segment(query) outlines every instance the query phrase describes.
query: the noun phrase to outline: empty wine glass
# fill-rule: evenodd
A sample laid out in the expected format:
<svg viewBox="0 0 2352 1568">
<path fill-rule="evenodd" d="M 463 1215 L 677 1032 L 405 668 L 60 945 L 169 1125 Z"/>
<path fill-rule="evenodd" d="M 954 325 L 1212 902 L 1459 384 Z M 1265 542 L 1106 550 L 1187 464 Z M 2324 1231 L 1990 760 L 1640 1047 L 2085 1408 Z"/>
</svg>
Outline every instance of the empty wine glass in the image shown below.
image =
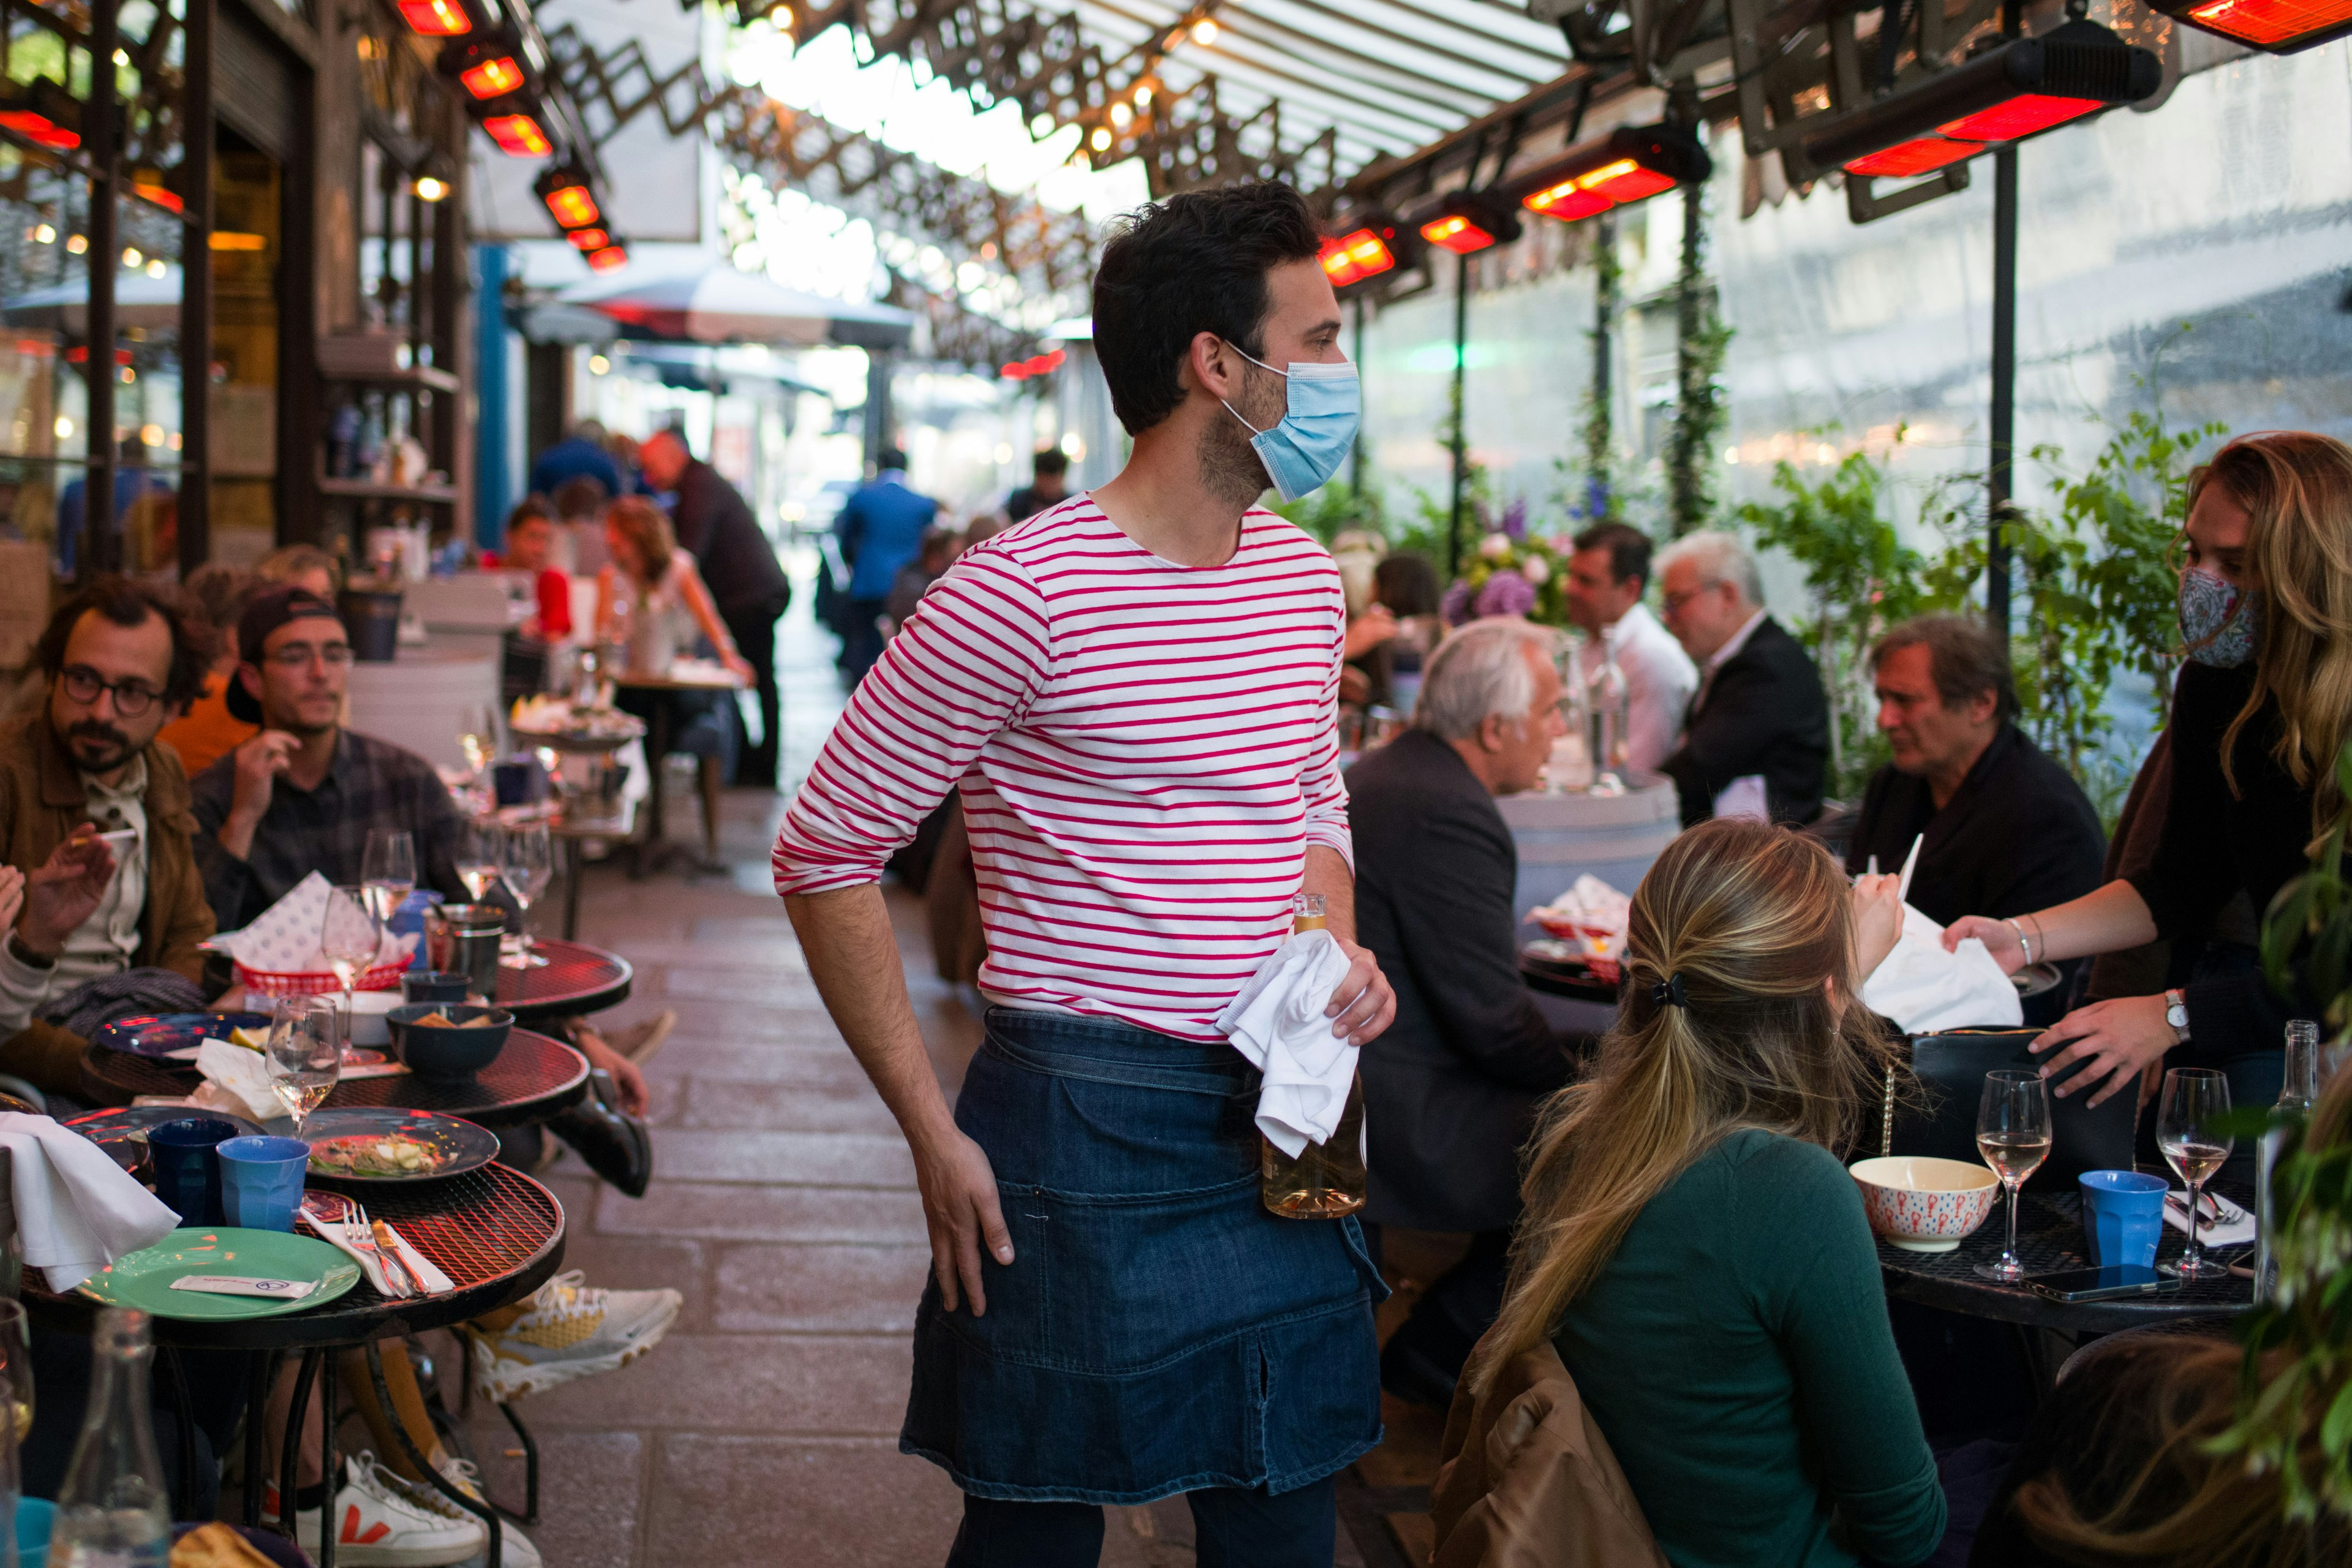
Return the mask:
<svg viewBox="0 0 2352 1568">
<path fill-rule="evenodd" d="M 341 1067 L 342 1033 L 340 1017 L 331 998 L 312 996 L 284 999 L 275 1007 L 269 1037 L 268 1066 L 271 1087 L 287 1110 L 298 1138 L 307 1116 L 329 1095 L 338 1079 Z"/>
<path fill-rule="evenodd" d="M 341 984 L 345 1012 L 349 1011 L 355 981 L 375 959 L 381 946 L 382 924 L 366 886 L 339 885 L 331 889 L 323 912 L 320 946 L 321 952 Z"/>
<path fill-rule="evenodd" d="M 364 850 L 362 880 L 378 920 L 388 924 L 416 884 L 416 859 L 412 835 L 406 830 L 371 829 Z"/>
<path fill-rule="evenodd" d="M 540 821 L 516 825 L 508 830 L 504 846 L 503 868 L 504 880 L 520 912 L 522 925 L 520 966 L 527 968 L 547 962 L 534 955 L 528 923 L 530 907 L 548 885 L 553 871 L 551 843 L 547 823 Z"/>
<path fill-rule="evenodd" d="M 473 819 L 461 824 L 457 845 L 456 871 L 473 900 L 479 903 L 500 879 L 503 868 L 505 829 L 493 820 Z"/>
<path fill-rule="evenodd" d="M 2230 1111 L 2231 1102 L 2228 1079 L 2219 1069 L 2172 1068 L 2165 1074 L 2158 1125 L 2158 1146 L 2189 1188 L 2189 1240 L 2182 1258 L 2158 1266 L 2162 1272 L 2186 1279 L 2218 1278 L 2228 1273 L 2228 1264 L 2204 1257 L 2198 1230 L 2204 1184 L 2228 1159 L 2235 1143 L 2231 1134 L 2213 1130 L 2211 1123 Z"/>
<path fill-rule="evenodd" d="M 469 782 L 477 782 L 497 754 L 497 730 L 495 714 L 488 704 L 468 704 L 460 710 L 458 741 L 470 774 Z"/>
<path fill-rule="evenodd" d="M 2008 1197 L 2007 1240 L 2003 1254 L 1997 1263 L 1976 1265 L 1974 1272 L 1984 1278 L 2012 1283 L 2021 1279 L 2026 1272 L 2017 1254 L 2019 1190 L 2051 1152 L 2053 1139 L 2048 1095 L 2044 1080 L 2032 1069 L 2000 1069 L 1987 1073 L 1978 1120 L 1977 1144 L 1986 1163 L 2000 1177 Z"/>
</svg>

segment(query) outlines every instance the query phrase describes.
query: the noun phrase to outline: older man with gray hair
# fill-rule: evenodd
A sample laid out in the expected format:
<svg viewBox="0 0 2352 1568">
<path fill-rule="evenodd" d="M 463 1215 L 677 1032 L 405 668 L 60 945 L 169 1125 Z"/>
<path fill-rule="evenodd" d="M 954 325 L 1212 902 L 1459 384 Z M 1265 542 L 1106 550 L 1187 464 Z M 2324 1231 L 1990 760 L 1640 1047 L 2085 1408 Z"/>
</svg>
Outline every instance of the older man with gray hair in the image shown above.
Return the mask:
<svg viewBox="0 0 2352 1568">
<path fill-rule="evenodd" d="M 1381 1354 L 1382 1385 L 1402 1397 L 1444 1409 L 1468 1353 L 1501 1306 L 1510 1233 L 1519 1213 L 1517 1157 L 1538 1100 L 1568 1080 L 1571 1050 L 1590 1042 L 1553 1031 L 1517 973 L 1515 843 L 1492 797 L 1533 786 L 1556 737 L 1563 733 L 1555 633 L 1513 618 L 1477 621 L 1444 642 L 1427 668 L 1411 729 L 1359 762 L 1347 774 L 1356 854 L 1358 939 L 1377 955 L 1397 994 L 1396 1021 L 1362 1055 L 1370 1153 L 1369 1219 L 1373 1225 L 1472 1234 L 1468 1256 L 1432 1285 Z"/>
<path fill-rule="evenodd" d="M 1807 823 L 1820 813 L 1829 744 L 1829 710 L 1820 675 L 1802 647 L 1765 612 L 1756 561 L 1732 534 L 1709 531 L 1685 536 L 1659 558 L 1664 621 L 1700 669 L 1700 683 L 1680 746 L 1659 765 L 1676 785 L 1685 826 L 1721 816 L 1745 816 L 1775 822 Z"/>
</svg>

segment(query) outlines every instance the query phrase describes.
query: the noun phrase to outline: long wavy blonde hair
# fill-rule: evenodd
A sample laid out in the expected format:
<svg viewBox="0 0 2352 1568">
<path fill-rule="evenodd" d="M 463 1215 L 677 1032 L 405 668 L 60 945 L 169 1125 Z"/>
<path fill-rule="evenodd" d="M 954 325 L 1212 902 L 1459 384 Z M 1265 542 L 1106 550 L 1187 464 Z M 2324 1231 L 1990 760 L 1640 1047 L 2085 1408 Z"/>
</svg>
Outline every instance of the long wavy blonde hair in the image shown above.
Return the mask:
<svg viewBox="0 0 2352 1568">
<path fill-rule="evenodd" d="M 2282 723 L 2272 754 L 2297 784 L 2314 793 L 2314 838 L 2329 827 L 2341 805 L 2334 763 L 2352 729 L 2352 447 L 2325 436 L 2305 432 L 2267 432 L 2232 440 L 2190 475 L 2189 495 L 2192 509 L 2208 486 L 2218 484 L 2250 517 L 2245 550 L 2266 599 L 2252 690 L 2223 737 L 2221 760 L 2226 782 L 2238 791 L 2231 753 L 2242 730 L 2270 697 L 2277 700 Z"/>
<path fill-rule="evenodd" d="M 1653 866 L 1633 897 L 1624 962 L 1628 976 L 1619 1022 L 1604 1039 L 1591 1074 L 1546 1102 L 1522 1185 L 1526 1207 L 1505 1305 L 1469 1375 L 1480 1390 L 1495 1370 L 1550 1336 L 1563 1312 L 1598 1279 L 1640 1212 L 1699 1157 L 1733 1131 L 1754 1127 L 1838 1149 L 1851 1139 L 1861 1108 L 1895 1059 L 1894 1046 L 1857 1001 L 1850 883 L 1834 859 L 1818 841 L 1748 820 L 1715 820 L 1681 834 Z M 1677 977 L 1686 1005 L 1655 999 Z"/>
</svg>

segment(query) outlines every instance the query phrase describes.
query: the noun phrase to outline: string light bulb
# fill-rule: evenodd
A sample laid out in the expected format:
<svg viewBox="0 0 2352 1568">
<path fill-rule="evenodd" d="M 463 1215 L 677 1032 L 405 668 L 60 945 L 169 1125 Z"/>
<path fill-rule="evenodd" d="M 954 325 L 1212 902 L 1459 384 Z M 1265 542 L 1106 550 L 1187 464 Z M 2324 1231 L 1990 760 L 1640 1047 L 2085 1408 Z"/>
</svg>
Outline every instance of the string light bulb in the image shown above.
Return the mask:
<svg viewBox="0 0 2352 1568">
<path fill-rule="evenodd" d="M 1220 30 L 1217 23 L 1212 18 L 1204 17 L 1195 23 L 1191 29 L 1191 38 L 1195 45 L 1203 47 L 1213 47 L 1218 38 Z"/>
</svg>

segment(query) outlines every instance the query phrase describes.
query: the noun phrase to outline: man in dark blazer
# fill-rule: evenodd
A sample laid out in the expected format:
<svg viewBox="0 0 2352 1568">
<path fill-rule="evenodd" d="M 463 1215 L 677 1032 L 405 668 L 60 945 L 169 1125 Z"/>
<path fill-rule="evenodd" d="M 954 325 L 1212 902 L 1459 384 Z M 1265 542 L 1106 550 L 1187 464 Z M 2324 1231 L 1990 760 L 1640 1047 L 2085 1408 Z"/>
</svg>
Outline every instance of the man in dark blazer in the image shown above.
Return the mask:
<svg viewBox="0 0 2352 1568">
<path fill-rule="evenodd" d="M 1764 611 L 1755 562 L 1737 537 L 1708 531 L 1684 537 L 1659 558 L 1664 623 L 1700 669 L 1700 682 L 1681 745 L 1659 765 L 1676 785 L 1685 827 L 1718 816 L 1750 816 L 1777 822 L 1809 823 L 1820 813 L 1829 743 L 1829 709 L 1820 676 L 1806 650 Z"/>
<path fill-rule="evenodd" d="M 1370 1153 L 1368 1219 L 1375 1225 L 1473 1234 L 1468 1257 L 1433 1284 L 1382 1352 L 1382 1384 L 1400 1396 L 1444 1409 L 1469 1351 L 1500 1310 L 1510 1234 L 1520 1209 L 1518 1157 L 1538 1100 L 1569 1079 L 1571 1050 L 1590 1041 L 1554 1034 L 1517 972 L 1516 846 L 1492 797 L 1534 785 L 1555 738 L 1564 732 L 1551 631 L 1513 619 L 1479 621 L 1446 640 L 1428 666 L 1412 728 L 1358 762 L 1347 773 L 1358 877 L 1355 900 L 1359 940 L 1376 955 L 1397 993 L 1396 1021 L 1361 1057 Z"/>
<path fill-rule="evenodd" d="M 1979 616 L 1938 615 L 1917 617 L 1886 632 L 1871 653 L 1880 725 L 1893 755 L 1869 780 L 1849 846 L 1848 869 L 1860 873 L 1874 856 L 1881 872 L 1899 869 L 1916 838 L 1921 847 L 1907 900 L 1930 919 L 1946 925 L 1970 914 L 2009 919 L 2089 894 L 2102 884 L 2105 840 L 2097 812 L 2075 780 L 2033 744 L 2012 721 L 2017 704 L 2008 657 Z M 2028 1001 L 2028 1022 L 2056 1023 L 2068 986 Z"/>
<path fill-rule="evenodd" d="M 675 494 L 670 511 L 677 544 L 692 554 L 739 653 L 752 668 L 762 730 L 760 744 L 742 747 L 732 784 L 773 789 L 777 782 L 781 703 L 774 667 L 775 627 L 790 603 L 790 584 L 771 542 L 740 493 L 712 467 L 692 457 L 681 431 L 667 427 L 648 438 L 640 449 L 639 461 L 646 480 L 659 491 Z"/>
</svg>

